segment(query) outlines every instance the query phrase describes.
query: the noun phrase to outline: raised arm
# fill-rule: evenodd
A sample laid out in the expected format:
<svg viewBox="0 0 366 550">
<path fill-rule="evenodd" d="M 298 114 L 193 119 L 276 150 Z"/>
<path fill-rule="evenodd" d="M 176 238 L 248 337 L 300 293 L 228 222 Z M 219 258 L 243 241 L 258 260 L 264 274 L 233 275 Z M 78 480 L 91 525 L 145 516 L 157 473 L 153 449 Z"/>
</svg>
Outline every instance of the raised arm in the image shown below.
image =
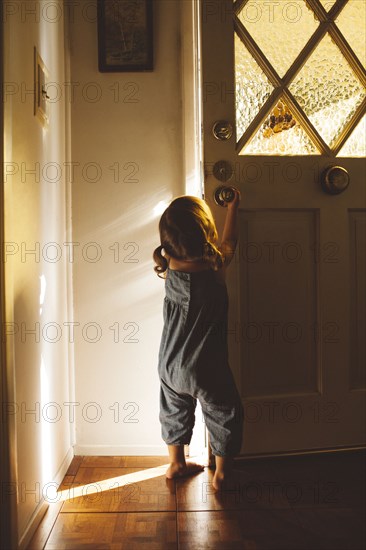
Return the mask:
<svg viewBox="0 0 366 550">
<path fill-rule="evenodd" d="M 241 197 L 239 191 L 235 189 L 235 197 L 233 201 L 227 204 L 227 211 L 220 247 L 219 247 L 221 251 L 225 258 L 225 267 L 229 265 L 232 260 L 234 256 L 238 240 L 238 236 L 237 213 Z"/>
</svg>

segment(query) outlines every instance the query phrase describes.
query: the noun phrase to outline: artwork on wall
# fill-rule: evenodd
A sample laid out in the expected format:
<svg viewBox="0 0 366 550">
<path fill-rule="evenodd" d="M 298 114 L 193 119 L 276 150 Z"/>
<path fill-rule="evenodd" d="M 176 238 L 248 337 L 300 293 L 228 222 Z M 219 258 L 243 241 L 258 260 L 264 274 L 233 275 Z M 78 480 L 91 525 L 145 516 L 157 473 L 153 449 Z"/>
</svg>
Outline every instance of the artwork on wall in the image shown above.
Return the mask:
<svg viewBox="0 0 366 550">
<path fill-rule="evenodd" d="M 45 65 L 36 48 L 34 48 L 34 114 L 38 119 L 44 128 L 47 128 L 49 124 L 49 97 L 47 93 L 47 82 L 49 77 L 49 73 Z"/>
<path fill-rule="evenodd" d="M 151 71 L 153 67 L 153 0 L 98 0 L 98 38 L 99 72 L 120 72 Z"/>
</svg>

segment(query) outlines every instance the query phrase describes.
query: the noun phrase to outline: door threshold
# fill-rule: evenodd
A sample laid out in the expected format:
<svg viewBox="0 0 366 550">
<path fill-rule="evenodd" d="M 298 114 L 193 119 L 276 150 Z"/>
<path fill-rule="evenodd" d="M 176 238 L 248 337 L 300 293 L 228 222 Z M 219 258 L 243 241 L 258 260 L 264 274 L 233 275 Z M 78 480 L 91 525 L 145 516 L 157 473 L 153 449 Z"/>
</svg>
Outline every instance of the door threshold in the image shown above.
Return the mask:
<svg viewBox="0 0 366 550">
<path fill-rule="evenodd" d="M 339 446 L 326 448 L 316 449 L 308 449 L 288 451 L 281 451 L 270 453 L 260 453 L 244 455 L 241 455 L 234 458 L 234 461 L 250 460 L 255 459 L 276 458 L 290 456 L 302 456 L 320 454 L 340 452 L 362 451 L 366 451 L 366 445 L 358 445 L 356 446 Z"/>
</svg>

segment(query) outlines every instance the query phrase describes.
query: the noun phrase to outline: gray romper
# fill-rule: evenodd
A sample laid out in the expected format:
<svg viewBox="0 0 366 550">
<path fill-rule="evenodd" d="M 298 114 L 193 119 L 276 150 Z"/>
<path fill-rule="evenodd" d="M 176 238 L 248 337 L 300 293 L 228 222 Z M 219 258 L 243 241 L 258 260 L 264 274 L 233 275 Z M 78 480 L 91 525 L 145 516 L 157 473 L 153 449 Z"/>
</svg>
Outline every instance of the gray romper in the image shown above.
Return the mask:
<svg viewBox="0 0 366 550">
<path fill-rule="evenodd" d="M 160 420 L 162 428 L 162 437 L 167 445 L 181 445 L 190 443 L 195 419 L 194 412 L 199 399 L 210 438 L 210 443 L 214 456 L 236 455 L 240 452 L 243 428 L 243 410 L 241 400 L 228 361 L 227 329 L 228 298 L 226 285 L 218 280 L 215 272 L 211 270 L 190 273 L 168 269 L 165 284 L 165 295 L 163 312 L 164 324 L 159 353 L 158 370 L 161 384 L 160 397 Z"/>
</svg>

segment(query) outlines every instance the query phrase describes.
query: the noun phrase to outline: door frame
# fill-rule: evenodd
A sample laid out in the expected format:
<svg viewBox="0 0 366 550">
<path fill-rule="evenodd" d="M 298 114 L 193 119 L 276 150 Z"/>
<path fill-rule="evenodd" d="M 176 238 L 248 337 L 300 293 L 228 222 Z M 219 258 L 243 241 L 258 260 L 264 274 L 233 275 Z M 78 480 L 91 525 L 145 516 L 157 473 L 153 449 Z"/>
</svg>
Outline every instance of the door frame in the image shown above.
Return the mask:
<svg viewBox="0 0 366 550">
<path fill-rule="evenodd" d="M 15 415 L 7 414 L 7 404 L 15 403 L 15 392 L 13 354 L 11 347 L 6 345 L 7 343 L 3 336 L 6 319 L 5 264 L 2 257 L 0 268 L 0 320 L 2 329 L 0 343 L 0 382 L 1 386 L 0 433 L 0 452 L 1 458 L 0 462 L 1 496 L 0 532 L 1 536 L 0 542 L 1 548 L 18 548 L 17 521 L 17 471 L 16 448 L 16 432 Z M 5 150 L 4 121 L 5 105 L 3 101 L 0 110 L 1 141 L 0 162 L 1 178 L 0 207 L 0 240 L 3 244 L 5 240 L 5 195 L 4 172 L 4 154 Z M 4 82 L 5 49 L 4 44 L 4 19 L 0 23 L 0 39 L 1 81 Z"/>
<path fill-rule="evenodd" d="M 201 24 L 200 20 L 202 4 L 201 0 L 189 0 L 180 3 L 181 63 L 181 82 L 182 104 L 183 146 L 184 150 L 183 157 L 183 176 L 185 193 L 199 197 L 203 197 L 204 191 L 204 179 L 202 117 L 203 108 L 202 95 L 201 49 Z"/>
<path fill-rule="evenodd" d="M 184 194 L 204 198 L 204 170 L 203 155 L 202 112 L 203 104 L 202 100 L 201 55 L 201 27 L 200 23 L 201 7 L 201 0 L 187 0 L 180 3 L 181 72 L 182 118 L 183 168 Z M 199 408 L 199 414 L 196 413 L 196 421 L 191 444 L 185 448 L 186 457 L 205 455 L 209 463 L 210 450 L 207 429 L 201 422 L 202 413 Z"/>
</svg>

